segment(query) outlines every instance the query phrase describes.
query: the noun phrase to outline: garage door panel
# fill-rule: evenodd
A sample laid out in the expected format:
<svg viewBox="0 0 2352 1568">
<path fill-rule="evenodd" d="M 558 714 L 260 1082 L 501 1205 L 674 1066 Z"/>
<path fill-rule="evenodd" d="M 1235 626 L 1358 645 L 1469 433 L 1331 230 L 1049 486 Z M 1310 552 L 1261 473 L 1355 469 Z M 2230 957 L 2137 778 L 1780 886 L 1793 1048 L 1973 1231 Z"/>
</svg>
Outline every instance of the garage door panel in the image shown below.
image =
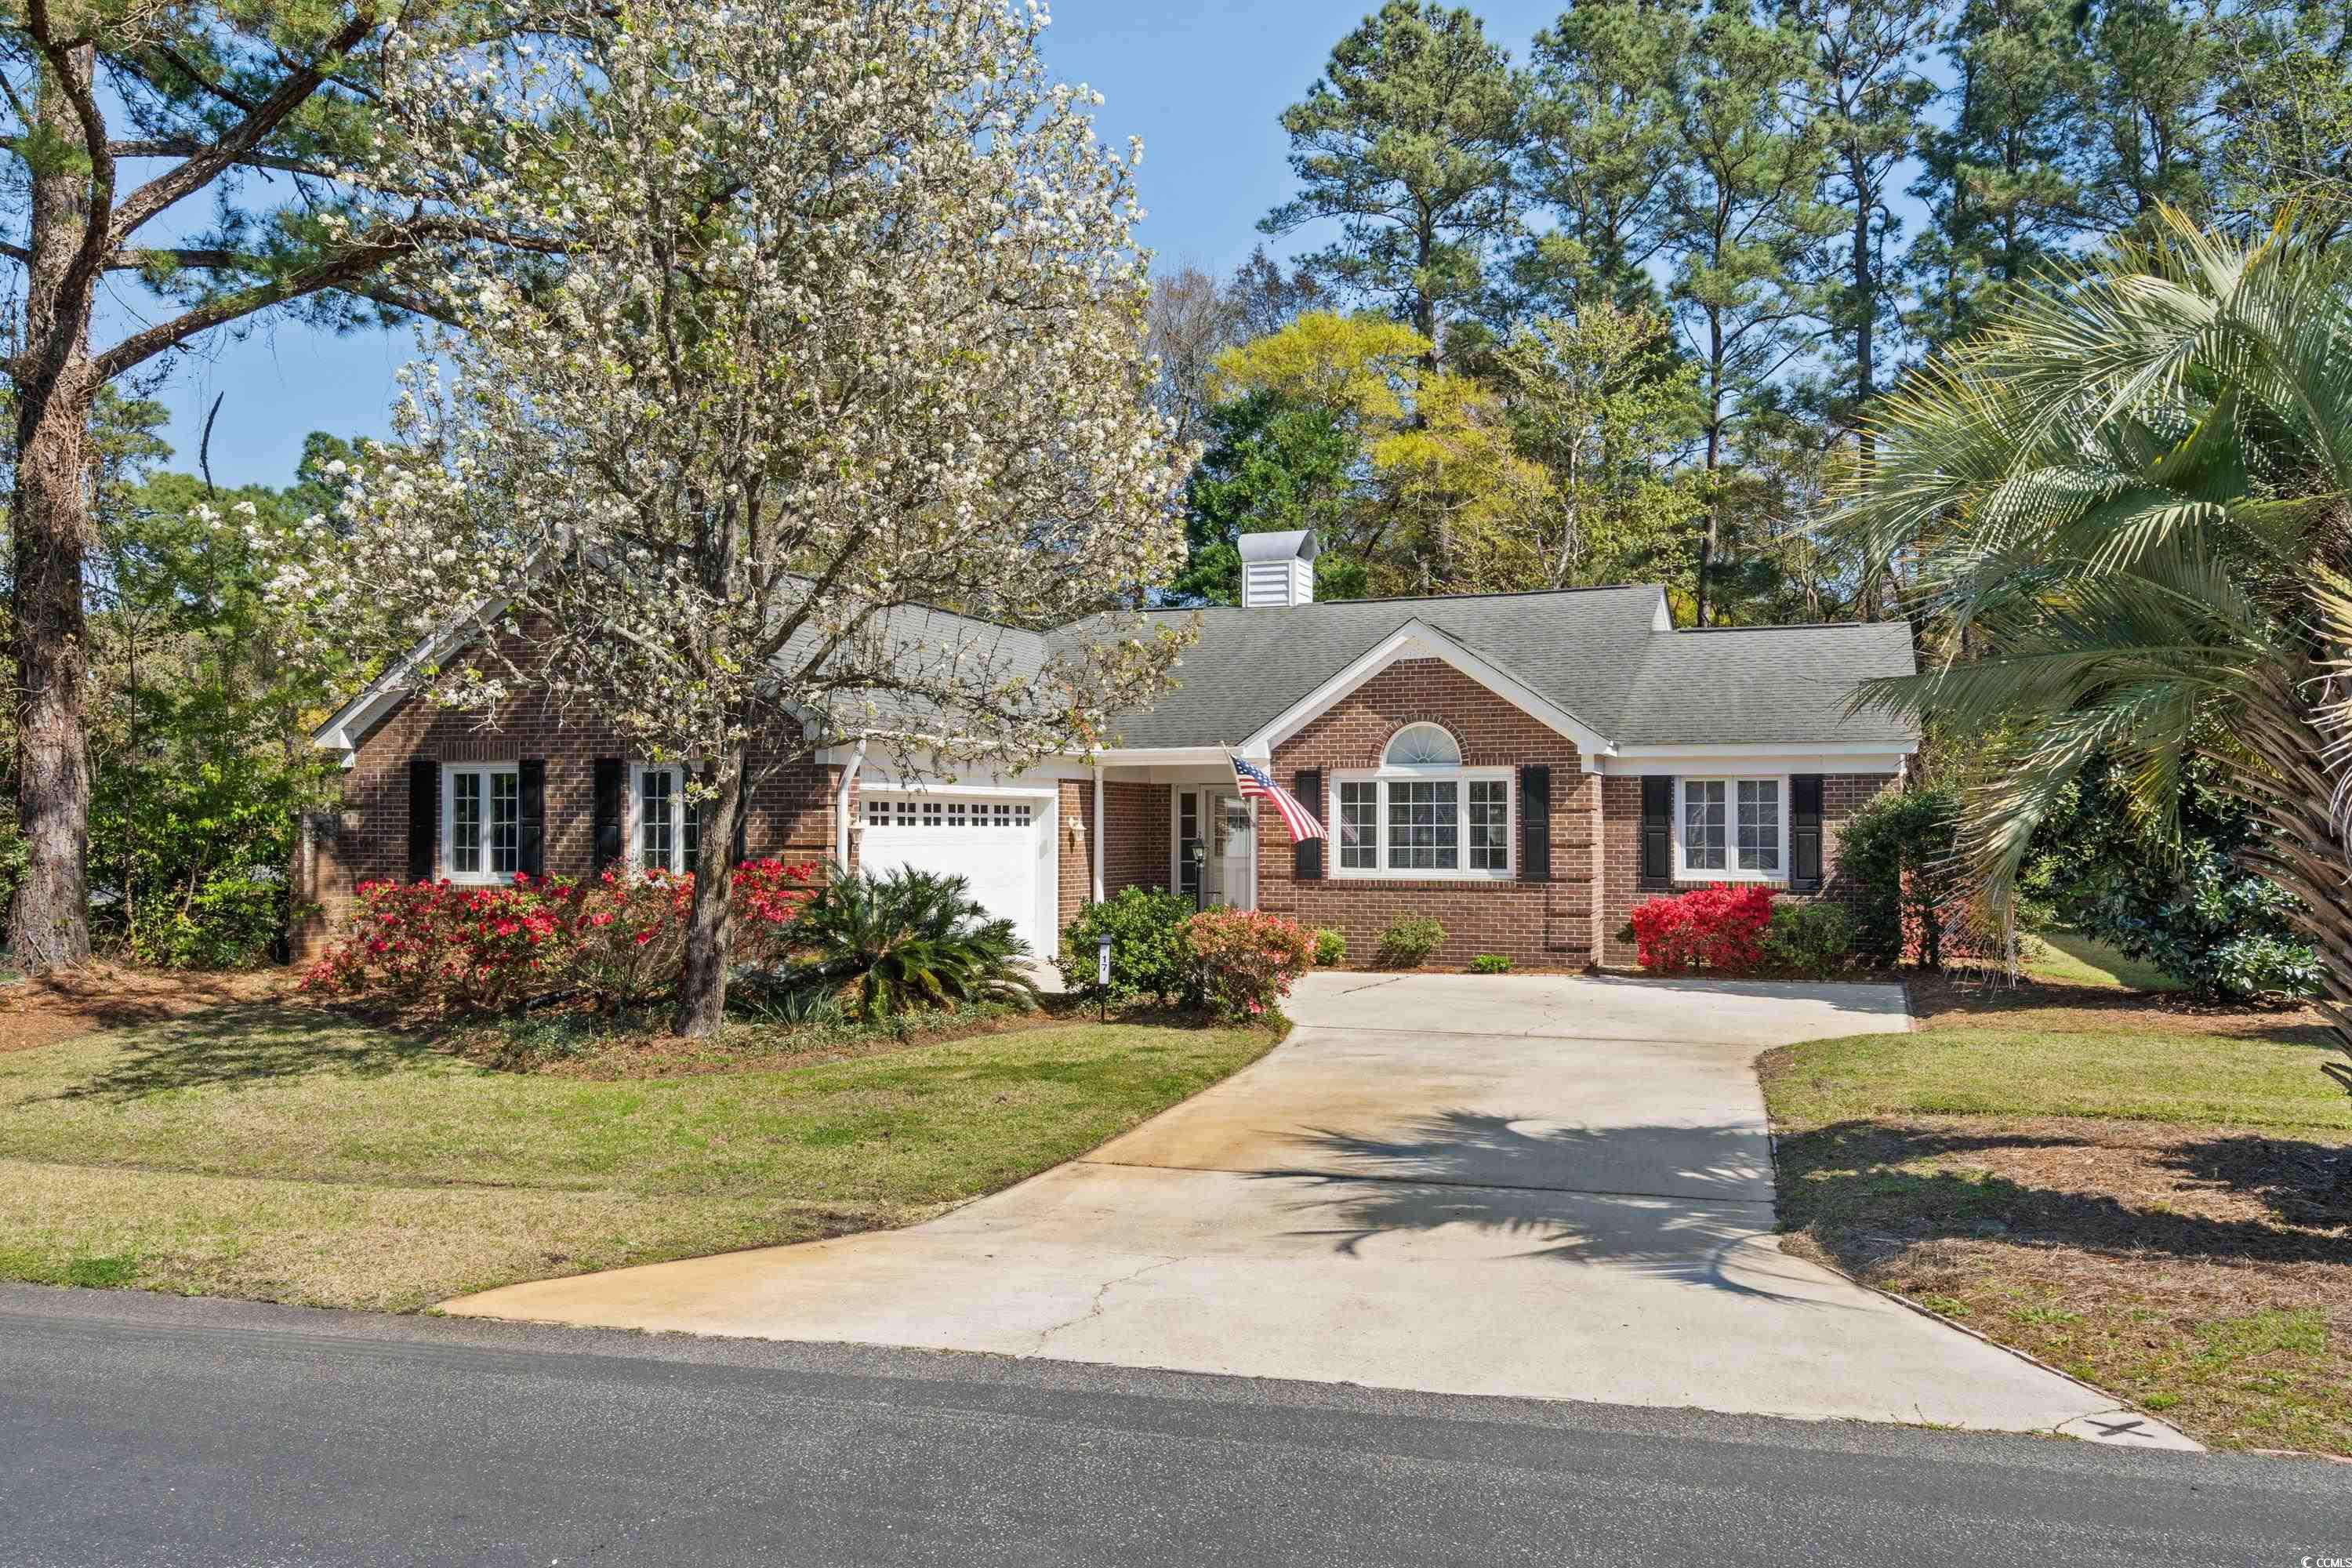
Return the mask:
<svg viewBox="0 0 2352 1568">
<path fill-rule="evenodd" d="M 860 865 L 874 875 L 904 868 L 966 879 L 972 897 L 992 915 L 1012 921 L 1017 933 L 1040 953 L 1051 951 L 1042 929 L 1041 907 L 1045 887 L 1044 860 L 1045 813 L 1035 802 L 929 795 L 868 795 L 864 802 L 865 829 L 860 847 Z"/>
</svg>

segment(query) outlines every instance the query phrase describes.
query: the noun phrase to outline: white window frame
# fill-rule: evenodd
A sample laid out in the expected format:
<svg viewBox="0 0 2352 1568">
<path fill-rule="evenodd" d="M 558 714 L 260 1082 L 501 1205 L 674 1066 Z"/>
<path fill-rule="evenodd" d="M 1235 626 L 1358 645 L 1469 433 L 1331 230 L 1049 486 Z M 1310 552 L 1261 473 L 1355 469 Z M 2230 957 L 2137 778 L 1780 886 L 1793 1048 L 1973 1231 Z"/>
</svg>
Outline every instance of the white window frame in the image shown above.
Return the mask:
<svg viewBox="0 0 2352 1568">
<path fill-rule="evenodd" d="M 491 776 L 510 775 L 517 779 L 517 855 L 519 869 L 521 847 L 520 771 L 518 761 L 444 763 L 440 783 L 440 860 L 443 879 L 455 884 L 490 886 L 510 885 L 514 873 L 500 873 L 491 869 L 492 851 Z M 483 808 L 478 870 L 461 871 L 457 868 L 456 795 L 455 781 L 459 774 L 483 775 Z"/>
<path fill-rule="evenodd" d="M 1508 766 L 1386 765 L 1377 769 L 1334 771 L 1327 782 L 1324 821 L 1329 833 L 1325 875 L 1335 879 L 1371 881 L 1510 881 L 1517 873 L 1519 821 L 1516 770 Z M 1389 867 L 1390 785 L 1398 783 L 1450 783 L 1455 787 L 1458 857 L 1462 863 L 1452 868 Z M 1505 822 L 1504 863 L 1500 869 L 1469 868 L 1469 783 L 1499 781 L 1504 786 Z M 1376 787 L 1374 824 L 1374 867 L 1351 868 L 1342 865 L 1339 805 L 1341 785 L 1371 782 Z"/>
<path fill-rule="evenodd" d="M 1675 775 L 1671 822 L 1675 880 L 1678 882 L 1756 882 L 1784 886 L 1790 879 L 1791 797 L 1789 773 L 1748 773 Z M 1691 867 L 1685 839 L 1685 785 L 1695 783 L 1720 783 L 1726 786 L 1726 859 L 1736 860 L 1738 846 L 1737 786 L 1742 783 L 1776 783 L 1779 795 L 1779 868 L 1772 871 L 1744 869 L 1733 866 L 1718 868 Z"/>
<path fill-rule="evenodd" d="M 687 856 L 685 829 L 688 781 L 688 770 L 680 763 L 661 764 L 639 760 L 630 763 L 625 832 L 627 851 L 624 858 L 630 873 L 640 876 L 647 869 L 644 861 L 644 804 L 646 797 L 645 782 L 648 773 L 668 774 L 676 812 L 668 872 L 680 875 L 695 868 Z"/>
</svg>

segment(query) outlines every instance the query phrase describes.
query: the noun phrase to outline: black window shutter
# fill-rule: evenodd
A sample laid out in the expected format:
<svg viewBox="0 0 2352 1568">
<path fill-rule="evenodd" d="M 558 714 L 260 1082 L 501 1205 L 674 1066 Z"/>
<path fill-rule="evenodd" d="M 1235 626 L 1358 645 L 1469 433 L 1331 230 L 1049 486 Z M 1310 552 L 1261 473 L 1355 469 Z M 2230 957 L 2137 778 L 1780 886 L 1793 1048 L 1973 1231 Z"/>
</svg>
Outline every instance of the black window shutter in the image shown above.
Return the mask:
<svg viewBox="0 0 2352 1568">
<path fill-rule="evenodd" d="M 1672 826 L 1675 779 L 1665 775 L 1649 775 L 1642 778 L 1643 798 L 1638 887 L 1643 890 L 1659 890 L 1672 887 Z"/>
<path fill-rule="evenodd" d="M 738 804 L 730 851 L 730 864 L 739 866 L 748 860 L 748 822 L 752 804 L 748 781 Z"/>
<path fill-rule="evenodd" d="M 1822 809 L 1823 774 L 1793 774 L 1790 781 L 1790 890 L 1794 892 L 1817 892 L 1822 887 Z"/>
<path fill-rule="evenodd" d="M 1549 879 L 1550 852 L 1551 768 L 1548 765 L 1526 765 L 1519 769 L 1519 825 L 1520 841 L 1519 880 L 1540 883 Z"/>
<path fill-rule="evenodd" d="M 1299 769 L 1294 775 L 1293 795 L 1318 822 L 1322 822 L 1322 771 L 1318 768 Z M 1305 839 L 1294 844 L 1294 878 L 1302 880 L 1320 879 L 1323 876 L 1325 841 L 1321 839 Z"/>
<path fill-rule="evenodd" d="M 432 880 L 439 822 L 439 766 L 436 758 L 412 757 L 409 763 L 409 810 L 407 852 L 407 875 L 411 883 Z"/>
<path fill-rule="evenodd" d="M 617 867 L 624 858 L 623 825 L 625 763 L 619 758 L 596 758 L 593 766 L 593 870 L 597 873 Z"/>
<path fill-rule="evenodd" d="M 524 757 L 518 763 L 519 828 L 518 870 L 534 878 L 545 875 L 545 795 L 546 760 Z"/>
</svg>

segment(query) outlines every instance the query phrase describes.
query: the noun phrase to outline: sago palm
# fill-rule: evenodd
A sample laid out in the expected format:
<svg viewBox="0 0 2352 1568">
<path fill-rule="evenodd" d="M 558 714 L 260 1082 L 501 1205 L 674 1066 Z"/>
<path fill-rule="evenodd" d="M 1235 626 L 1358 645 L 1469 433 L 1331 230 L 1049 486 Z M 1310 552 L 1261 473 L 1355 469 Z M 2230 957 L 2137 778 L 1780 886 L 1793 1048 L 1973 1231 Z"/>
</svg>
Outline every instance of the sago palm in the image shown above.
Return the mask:
<svg viewBox="0 0 2352 1568">
<path fill-rule="evenodd" d="M 1995 902 L 2006 901 L 2032 833 L 2073 776 L 2102 752 L 2122 760 L 2139 810 L 2170 821 L 2191 753 L 2217 756 L 2263 831 L 2244 855 L 2250 869 L 2294 893 L 2325 973 L 2323 1005 L 2352 1052 L 2352 867 L 2347 858 L 2352 585 L 2344 577 L 2352 550 L 2352 276 L 2288 222 L 2242 245 L 2169 217 L 2153 241 L 2116 244 L 2095 261 L 2021 292 L 1985 333 L 1937 357 L 1885 406 L 1862 489 L 1832 525 L 1874 561 L 1905 564 L 1916 583 L 1914 605 L 1942 634 L 1944 653 L 1918 676 L 1869 683 L 1861 703 L 1936 716 L 1959 733 L 1993 737 L 1968 805 L 1963 848 Z"/>
<path fill-rule="evenodd" d="M 993 918 L 970 893 L 966 879 L 904 868 L 876 875 L 837 875 L 797 916 L 785 940 L 806 954 L 808 962 L 777 977 L 776 988 L 786 994 L 820 986 L 845 988 L 855 1012 L 867 1019 L 887 1018 L 909 1010 L 971 1002 L 1036 1003 L 1038 991 L 1020 967 L 1029 950 L 1006 920 Z"/>
</svg>

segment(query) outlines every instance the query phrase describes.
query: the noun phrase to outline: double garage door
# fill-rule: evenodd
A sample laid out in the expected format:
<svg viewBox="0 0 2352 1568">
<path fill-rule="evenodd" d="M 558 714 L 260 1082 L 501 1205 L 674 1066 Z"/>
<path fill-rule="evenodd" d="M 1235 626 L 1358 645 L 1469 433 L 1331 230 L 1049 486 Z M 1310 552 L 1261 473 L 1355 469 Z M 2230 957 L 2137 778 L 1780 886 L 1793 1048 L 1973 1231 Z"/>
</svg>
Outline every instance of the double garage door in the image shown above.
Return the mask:
<svg viewBox="0 0 2352 1568">
<path fill-rule="evenodd" d="M 901 867 L 966 878 L 971 895 L 993 915 L 1007 919 L 1041 961 L 1051 957 L 1055 948 L 1055 868 L 1052 860 L 1051 814 L 1046 797 L 867 792 L 861 795 L 859 868 L 875 875 Z"/>
</svg>

